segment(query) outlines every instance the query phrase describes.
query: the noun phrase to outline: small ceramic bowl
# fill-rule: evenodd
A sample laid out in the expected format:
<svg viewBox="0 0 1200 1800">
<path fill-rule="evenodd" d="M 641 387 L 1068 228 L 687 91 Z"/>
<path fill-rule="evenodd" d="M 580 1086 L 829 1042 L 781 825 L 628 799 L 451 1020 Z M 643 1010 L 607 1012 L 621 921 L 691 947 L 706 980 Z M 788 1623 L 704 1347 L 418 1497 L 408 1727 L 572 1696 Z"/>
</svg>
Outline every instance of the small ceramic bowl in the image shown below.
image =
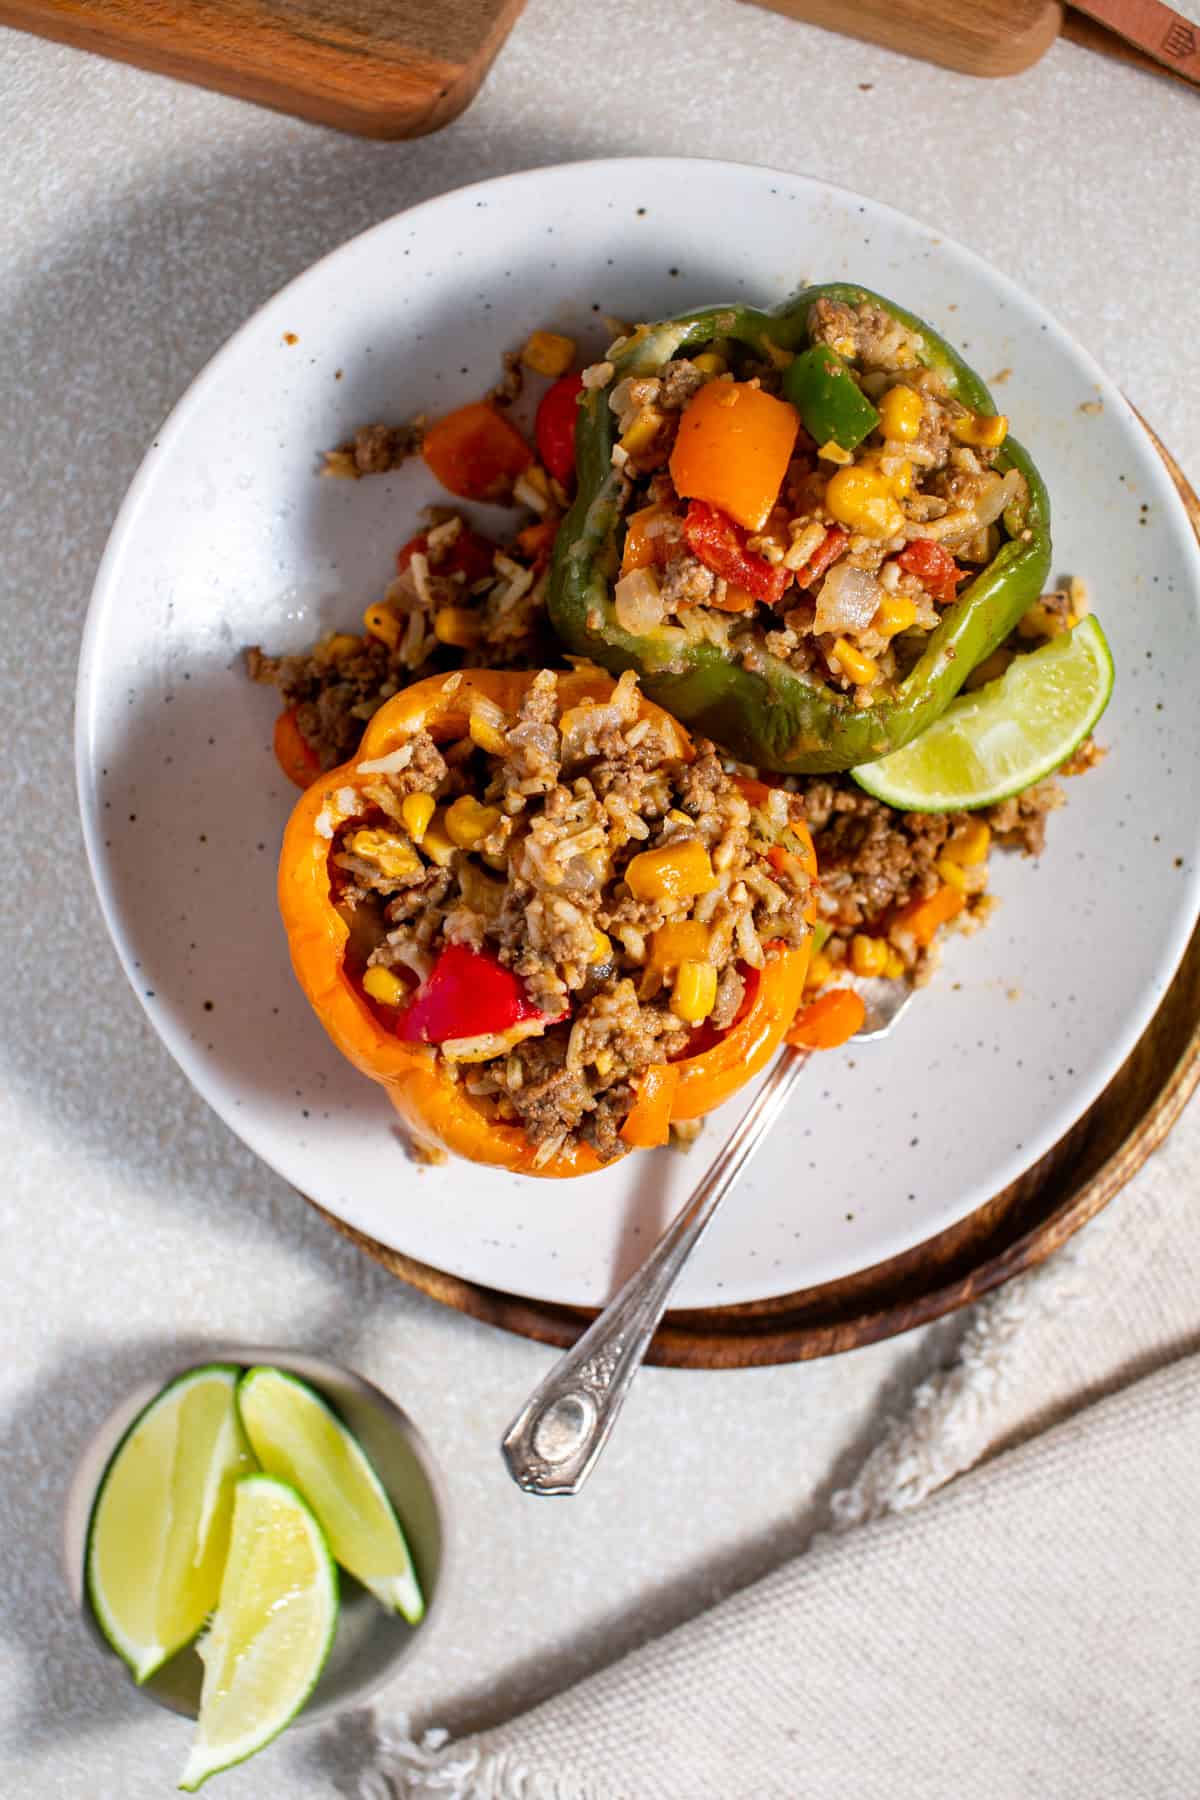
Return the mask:
<svg viewBox="0 0 1200 1800">
<path fill-rule="evenodd" d="M 135 1419 L 168 1383 L 201 1361 L 249 1366 L 268 1364 L 302 1377 L 332 1405 L 364 1448 L 400 1517 L 426 1602 L 426 1617 L 418 1628 L 389 1613 L 344 1570 L 340 1570 L 341 1606 L 336 1638 L 321 1678 L 295 1725 L 313 1725 L 344 1709 L 363 1704 L 390 1680 L 432 1618 L 445 1565 L 447 1525 L 443 1483 L 426 1442 L 406 1414 L 380 1390 L 355 1373 L 322 1358 L 269 1347 L 215 1346 L 209 1355 L 165 1370 L 138 1386 L 106 1417 L 81 1455 L 67 1495 L 64 1520 L 64 1547 L 68 1585 L 90 1631 L 108 1655 L 119 1661 L 98 1626 L 86 1594 L 85 1565 L 88 1526 L 99 1485 L 113 1453 Z M 197 1651 L 191 1646 L 174 1657 L 138 1690 L 168 1709 L 192 1718 L 197 1715 L 203 1670 Z"/>
</svg>

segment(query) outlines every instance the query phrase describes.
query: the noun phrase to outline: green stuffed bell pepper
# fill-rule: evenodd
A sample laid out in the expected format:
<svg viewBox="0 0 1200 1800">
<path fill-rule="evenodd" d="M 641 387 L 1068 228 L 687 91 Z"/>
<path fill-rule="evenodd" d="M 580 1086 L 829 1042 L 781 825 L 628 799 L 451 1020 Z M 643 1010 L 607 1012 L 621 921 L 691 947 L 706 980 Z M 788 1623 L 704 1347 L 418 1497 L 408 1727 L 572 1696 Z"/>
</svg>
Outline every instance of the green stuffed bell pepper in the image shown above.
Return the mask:
<svg viewBox="0 0 1200 1800">
<path fill-rule="evenodd" d="M 586 378 L 576 428 L 577 497 L 557 539 L 550 586 L 550 619 L 569 650 L 617 672 L 636 667 L 650 698 L 748 763 L 783 774 L 839 771 L 880 758 L 913 739 L 940 715 L 974 669 L 999 646 L 1046 585 L 1051 553 L 1047 491 L 1026 452 L 1010 437 L 985 385 L 944 340 L 905 310 L 857 285 L 808 287 L 777 314 L 740 306 L 713 307 L 633 331 Z"/>
</svg>

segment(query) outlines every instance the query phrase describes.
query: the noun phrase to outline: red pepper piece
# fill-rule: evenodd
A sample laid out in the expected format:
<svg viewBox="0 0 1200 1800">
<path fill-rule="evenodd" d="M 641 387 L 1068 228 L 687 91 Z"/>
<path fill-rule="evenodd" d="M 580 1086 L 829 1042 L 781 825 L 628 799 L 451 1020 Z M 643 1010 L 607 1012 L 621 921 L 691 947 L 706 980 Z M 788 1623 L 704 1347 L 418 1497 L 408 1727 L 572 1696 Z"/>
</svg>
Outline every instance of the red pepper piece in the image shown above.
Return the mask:
<svg viewBox="0 0 1200 1800">
<path fill-rule="evenodd" d="M 573 373 L 562 376 L 554 382 L 542 397 L 535 416 L 535 440 L 542 464 L 551 476 L 565 486 L 572 482 L 575 474 L 575 424 L 578 411 L 577 398 L 582 391 L 582 374 Z"/>
<path fill-rule="evenodd" d="M 522 982 L 491 953 L 476 951 L 464 945 L 451 944 L 442 951 L 429 974 L 396 1022 L 397 1035 L 408 1041 L 439 1043 L 452 1039 L 502 1033 L 518 1023 L 545 1017 L 528 999 Z"/>
<path fill-rule="evenodd" d="M 470 528 L 464 528 L 444 554 L 435 572 L 444 575 L 462 574 L 466 587 L 492 574 L 495 546 Z M 397 570 L 401 574 L 407 569 L 415 553 L 427 554 L 429 533 L 421 532 L 408 541 L 397 553 Z"/>
<path fill-rule="evenodd" d="M 917 578 L 935 601 L 941 604 L 949 604 L 957 598 L 957 584 L 965 572 L 943 546 L 929 539 L 915 539 L 906 546 L 896 559 L 900 567 Z"/>
<path fill-rule="evenodd" d="M 685 539 L 691 552 L 714 573 L 768 605 L 777 605 L 792 578 L 789 570 L 747 550 L 747 533 L 735 521 L 706 502 L 693 500 L 689 504 L 684 527 Z"/>
<path fill-rule="evenodd" d="M 807 588 L 826 571 L 839 556 L 849 540 L 849 534 L 840 527 L 829 527 L 822 542 L 795 576 L 798 585 Z"/>
</svg>

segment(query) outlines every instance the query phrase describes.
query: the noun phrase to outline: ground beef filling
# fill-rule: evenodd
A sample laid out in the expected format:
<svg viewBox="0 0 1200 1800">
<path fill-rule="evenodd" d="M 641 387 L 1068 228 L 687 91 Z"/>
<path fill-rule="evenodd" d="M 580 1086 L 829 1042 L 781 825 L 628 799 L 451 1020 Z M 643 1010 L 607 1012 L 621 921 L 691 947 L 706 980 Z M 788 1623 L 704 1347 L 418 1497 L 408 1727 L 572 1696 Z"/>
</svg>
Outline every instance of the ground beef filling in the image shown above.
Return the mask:
<svg viewBox="0 0 1200 1800">
<path fill-rule="evenodd" d="M 802 943 L 811 885 L 787 832 L 796 798 L 774 789 L 752 803 L 707 741 L 697 741 L 695 761 L 683 763 L 657 723 L 639 718 L 636 679 L 626 674 L 608 702 L 575 707 L 558 717 L 557 675 L 545 670 L 534 679 L 515 717 L 477 696 L 472 700 L 471 738 L 440 748 L 423 732 L 410 739 L 403 767 L 378 772 L 362 789 L 365 807 L 337 825 L 330 860 L 336 902 L 350 929 L 351 960 L 383 1016 L 403 1031 L 403 1008 L 450 944 L 492 957 L 521 978 L 526 999 L 544 1015 L 498 1036 L 443 1043 L 440 1055 L 475 1103 L 500 1121 L 520 1122 L 544 1162 L 577 1139 L 609 1161 L 625 1149 L 619 1135 L 643 1070 L 682 1054 L 700 1023 L 725 1027 L 737 1017 L 751 977 L 782 946 Z M 662 857 L 701 873 L 675 896 L 647 879 Z M 380 998 L 395 977 L 391 1004 Z"/>
</svg>

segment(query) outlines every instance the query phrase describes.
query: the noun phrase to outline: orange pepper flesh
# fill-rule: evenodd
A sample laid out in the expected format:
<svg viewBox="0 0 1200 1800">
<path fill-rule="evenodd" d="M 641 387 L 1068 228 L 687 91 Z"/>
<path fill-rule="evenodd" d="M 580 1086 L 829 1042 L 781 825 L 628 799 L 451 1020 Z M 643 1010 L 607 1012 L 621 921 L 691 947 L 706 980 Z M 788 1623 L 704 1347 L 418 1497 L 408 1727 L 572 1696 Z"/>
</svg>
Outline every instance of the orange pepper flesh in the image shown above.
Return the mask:
<svg viewBox="0 0 1200 1800">
<path fill-rule="evenodd" d="M 912 901 L 892 914 L 888 927 L 889 933 L 896 929 L 908 933 L 920 947 L 927 948 L 941 926 L 954 918 L 965 908 L 964 896 L 947 883 L 940 887 L 930 897 Z"/>
<path fill-rule="evenodd" d="M 634 1149 L 658 1147 L 668 1143 L 674 1103 L 680 1079 L 678 1064 L 656 1064 L 645 1068 L 637 1083 L 634 1103 L 619 1132 L 621 1139 Z"/>
<path fill-rule="evenodd" d="M 307 789 L 322 773 L 320 761 L 299 730 L 294 705 L 281 713 L 276 720 L 273 733 L 273 748 L 276 759 L 284 774 L 300 788 Z"/>
<path fill-rule="evenodd" d="M 750 531 L 761 532 L 777 499 L 796 442 L 800 421 L 796 408 L 748 384 L 716 380 L 698 389 L 683 411 L 669 465 L 675 488 L 682 497 L 707 501 Z"/>
<path fill-rule="evenodd" d="M 443 1069 L 433 1048 L 401 1041 L 368 1000 L 347 960 L 348 928 L 331 901 L 328 861 L 331 841 L 317 825 L 335 793 L 372 779 L 358 773 L 358 765 L 388 755 L 422 727 L 442 741 L 466 735 L 472 697 L 477 694 L 514 713 L 533 678 L 532 672 L 469 670 L 456 677 L 437 676 L 415 684 L 384 704 L 369 723 L 355 759 L 309 787 L 297 803 L 286 830 L 279 868 L 279 902 L 296 976 L 333 1043 L 365 1075 L 380 1084 L 417 1137 L 470 1160 L 542 1177 L 573 1177 L 602 1167 L 592 1148 L 580 1143 L 534 1168 L 535 1149 L 521 1127 L 497 1120 L 487 1102 L 470 1095 Z M 770 955 L 747 1013 L 710 1049 L 671 1065 L 667 1079 L 644 1072 L 638 1102 L 672 1089 L 667 1119 L 695 1119 L 718 1105 L 760 1069 L 778 1045 L 799 1001 L 808 961 L 808 945 Z M 559 678 L 559 706 L 563 712 L 588 700 L 603 700 L 613 691 L 610 677 L 576 672 Z M 690 761 L 693 753 L 685 730 L 645 699 L 641 714 L 664 723 L 672 753 Z M 806 867 L 815 872 L 810 840 L 803 826 L 791 827 Z"/>
<path fill-rule="evenodd" d="M 533 453 L 525 440 L 507 418 L 488 402 L 471 402 L 435 422 L 426 432 L 421 446 L 424 459 L 436 478 L 451 492 L 464 498 L 502 503 L 510 498 L 515 480 L 533 461 Z"/>
<path fill-rule="evenodd" d="M 860 995 L 852 989 L 840 988 L 826 993 L 800 1009 L 786 1035 L 786 1041 L 793 1046 L 810 1050 L 826 1050 L 836 1048 L 850 1039 L 860 1028 L 865 1018 L 865 1005 Z"/>
</svg>

